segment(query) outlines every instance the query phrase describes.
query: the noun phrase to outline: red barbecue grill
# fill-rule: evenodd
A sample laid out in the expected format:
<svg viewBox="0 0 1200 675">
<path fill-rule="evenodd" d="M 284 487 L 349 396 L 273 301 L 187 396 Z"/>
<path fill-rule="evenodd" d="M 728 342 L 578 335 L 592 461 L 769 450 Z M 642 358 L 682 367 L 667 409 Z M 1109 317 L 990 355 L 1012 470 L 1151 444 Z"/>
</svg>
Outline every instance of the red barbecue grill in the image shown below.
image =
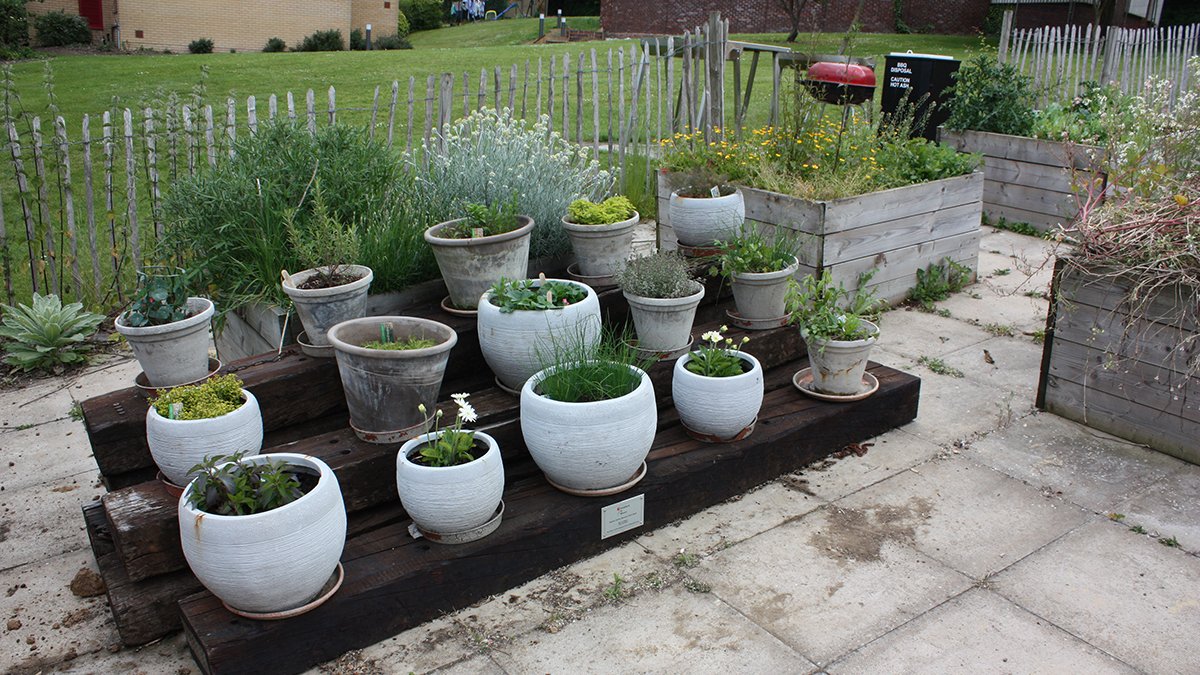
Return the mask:
<svg viewBox="0 0 1200 675">
<path fill-rule="evenodd" d="M 873 99 L 876 83 L 874 69 L 854 64 L 829 62 L 816 62 L 807 68 L 807 78 L 803 82 L 813 96 L 827 103 L 843 105 L 848 104 L 860 104 Z"/>
</svg>

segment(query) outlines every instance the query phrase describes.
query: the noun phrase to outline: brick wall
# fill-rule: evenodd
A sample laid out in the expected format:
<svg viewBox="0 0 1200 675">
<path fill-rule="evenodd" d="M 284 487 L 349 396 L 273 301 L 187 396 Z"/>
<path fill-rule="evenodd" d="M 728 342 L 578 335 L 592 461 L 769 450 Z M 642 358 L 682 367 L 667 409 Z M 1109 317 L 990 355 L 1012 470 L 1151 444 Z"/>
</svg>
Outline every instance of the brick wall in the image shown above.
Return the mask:
<svg viewBox="0 0 1200 675">
<path fill-rule="evenodd" d="M 213 38 L 215 51 L 260 51 L 270 37 L 280 37 L 291 47 L 296 45 L 306 36 L 318 30 L 339 29 L 347 43 L 351 26 L 351 1 L 346 0 L 121 0 L 119 8 L 122 40 L 128 49 L 146 48 L 186 51 L 188 44 L 199 37 Z"/>
<path fill-rule="evenodd" d="M 365 29 L 366 24 L 372 24 L 372 37 L 396 34 L 398 13 L 398 0 L 351 0 L 351 29 Z"/>
<path fill-rule="evenodd" d="M 74 15 L 78 14 L 79 4 L 78 0 L 42 0 L 38 2 L 29 2 L 26 6 L 31 16 L 45 14 L 56 11 L 60 11 Z M 114 22 L 113 8 L 114 0 L 104 0 L 103 6 L 104 32 L 109 32 Z M 98 33 L 94 30 L 93 37 Z"/>
</svg>

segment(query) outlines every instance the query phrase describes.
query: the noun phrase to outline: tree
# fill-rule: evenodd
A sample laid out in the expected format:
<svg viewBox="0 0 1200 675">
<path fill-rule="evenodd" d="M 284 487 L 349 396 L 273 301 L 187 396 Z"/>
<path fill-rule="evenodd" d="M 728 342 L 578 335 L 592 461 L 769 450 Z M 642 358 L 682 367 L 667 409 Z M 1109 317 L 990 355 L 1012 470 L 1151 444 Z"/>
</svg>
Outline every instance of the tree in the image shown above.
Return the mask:
<svg viewBox="0 0 1200 675">
<path fill-rule="evenodd" d="M 800 26 L 804 13 L 810 2 L 815 4 L 819 4 L 824 0 L 776 0 L 778 6 L 786 13 L 789 18 L 791 26 L 791 31 L 786 39 L 787 42 L 795 42 L 800 31 Z"/>
</svg>

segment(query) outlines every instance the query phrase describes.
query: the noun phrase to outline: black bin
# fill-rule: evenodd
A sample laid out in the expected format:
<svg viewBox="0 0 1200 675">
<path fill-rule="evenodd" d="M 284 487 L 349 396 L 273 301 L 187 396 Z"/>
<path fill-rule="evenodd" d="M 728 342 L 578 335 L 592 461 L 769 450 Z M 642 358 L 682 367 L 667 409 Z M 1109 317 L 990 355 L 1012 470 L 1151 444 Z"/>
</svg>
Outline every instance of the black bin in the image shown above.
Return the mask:
<svg viewBox="0 0 1200 675">
<path fill-rule="evenodd" d="M 914 120 L 924 124 L 915 124 L 912 133 L 913 137 L 922 136 L 930 140 L 936 140 L 936 129 L 949 117 L 949 110 L 944 104 L 949 97 L 947 90 L 954 82 L 953 76 L 961 66 L 959 60 L 947 56 L 907 53 L 889 53 L 886 58 L 882 97 L 882 110 L 886 117 L 893 114 L 904 105 L 916 105 Z"/>
</svg>

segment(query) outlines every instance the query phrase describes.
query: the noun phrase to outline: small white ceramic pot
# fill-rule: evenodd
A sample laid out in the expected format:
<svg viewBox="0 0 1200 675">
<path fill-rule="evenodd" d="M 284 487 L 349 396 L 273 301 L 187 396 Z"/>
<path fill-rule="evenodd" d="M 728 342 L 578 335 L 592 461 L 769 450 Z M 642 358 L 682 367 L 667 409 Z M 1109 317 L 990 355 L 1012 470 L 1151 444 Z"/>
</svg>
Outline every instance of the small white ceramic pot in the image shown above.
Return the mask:
<svg viewBox="0 0 1200 675">
<path fill-rule="evenodd" d="M 798 261 L 793 257 L 793 262 L 782 270 L 764 273 L 733 273 L 731 285 L 738 313 L 741 318 L 747 320 L 764 320 L 775 319 L 784 316 L 786 294 L 789 280 L 798 268 Z"/>
<path fill-rule="evenodd" d="M 719 441 L 727 441 L 735 438 L 755 420 L 761 408 L 764 395 L 763 369 L 757 359 L 748 353 L 737 351 L 736 356 L 750 366 L 749 370 L 739 375 L 728 377 L 707 377 L 692 372 L 685 367 L 692 360 L 694 352 L 685 355 L 676 361 L 672 381 L 672 397 L 682 423 L 695 434 Z"/>
<path fill-rule="evenodd" d="M 482 432 L 475 431 L 476 443 L 482 441 L 488 448 L 481 454 L 475 453 L 477 458 L 468 463 L 449 467 L 429 467 L 411 461 L 409 457 L 417 454 L 422 447 L 439 436 L 442 432 L 424 434 L 404 443 L 397 454 L 396 477 L 398 492 L 404 509 L 421 530 L 442 534 L 464 532 L 484 524 L 492 518 L 501 500 L 504 486 L 504 469 L 498 444 L 492 437 Z"/>
<path fill-rule="evenodd" d="M 819 392 L 833 395 L 846 396 L 856 395 L 863 391 L 863 377 L 872 346 L 876 343 L 880 329 L 873 323 L 864 321 L 864 325 L 869 327 L 871 337 L 850 341 L 840 341 L 836 340 L 824 341 L 806 340 L 813 377 L 813 388 Z"/>
<path fill-rule="evenodd" d="M 710 246 L 717 242 L 726 241 L 738 233 L 745 220 L 745 209 L 743 193 L 736 189 L 729 194 L 716 197 L 685 197 L 680 195 L 678 190 L 671 193 L 668 205 L 671 225 L 679 243 L 688 246 Z"/>
<path fill-rule="evenodd" d="M 155 463 L 170 482 L 180 486 L 187 484 L 195 475 L 188 472 L 208 456 L 228 456 L 239 452 L 246 456 L 257 455 L 262 448 L 263 434 L 262 417 L 257 399 L 247 389 L 242 389 L 244 403 L 235 410 L 215 418 L 191 420 L 174 420 L 161 416 L 152 404 L 146 415 L 147 442 Z"/>
</svg>

